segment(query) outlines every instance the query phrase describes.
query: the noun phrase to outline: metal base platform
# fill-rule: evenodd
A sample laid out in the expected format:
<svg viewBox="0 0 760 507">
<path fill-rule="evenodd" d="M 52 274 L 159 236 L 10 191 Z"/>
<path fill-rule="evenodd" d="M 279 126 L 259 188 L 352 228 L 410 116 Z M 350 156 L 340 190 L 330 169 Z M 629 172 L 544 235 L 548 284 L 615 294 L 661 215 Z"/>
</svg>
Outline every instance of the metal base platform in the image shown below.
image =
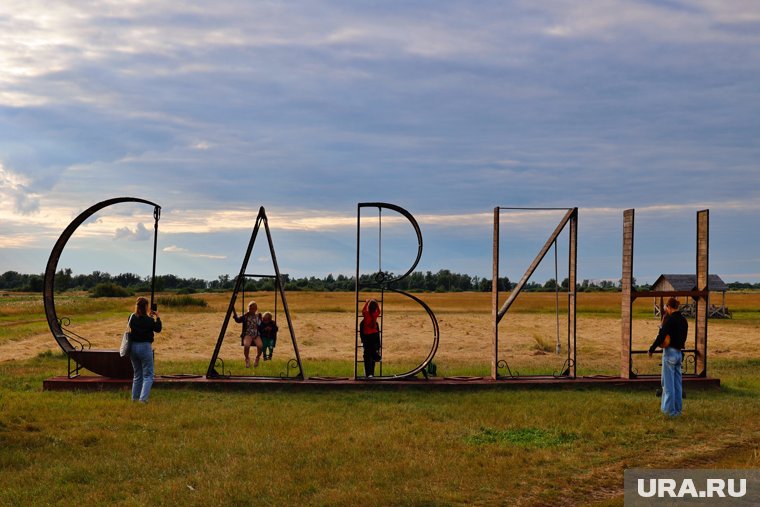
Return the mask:
<svg viewBox="0 0 760 507">
<path fill-rule="evenodd" d="M 332 390 L 388 390 L 409 389 L 432 390 L 456 390 L 546 388 L 580 389 L 588 388 L 641 389 L 656 389 L 660 387 L 660 379 L 656 377 L 625 379 L 618 377 L 599 376 L 579 377 L 575 379 L 546 377 L 537 378 L 533 377 L 494 380 L 487 377 L 443 377 L 396 380 L 385 379 L 357 380 L 345 377 L 314 377 L 301 380 L 290 378 L 286 379 L 228 378 L 208 378 L 204 376 L 173 376 L 156 376 L 153 387 L 158 389 L 177 388 L 224 390 L 245 390 L 258 391 L 272 389 L 281 389 L 291 391 Z M 43 381 L 43 391 L 70 391 L 75 390 L 94 391 L 130 389 L 132 380 L 83 375 L 73 378 L 65 376 L 49 378 Z M 684 389 L 715 389 L 720 387 L 720 378 L 711 378 L 685 377 L 683 381 Z"/>
</svg>

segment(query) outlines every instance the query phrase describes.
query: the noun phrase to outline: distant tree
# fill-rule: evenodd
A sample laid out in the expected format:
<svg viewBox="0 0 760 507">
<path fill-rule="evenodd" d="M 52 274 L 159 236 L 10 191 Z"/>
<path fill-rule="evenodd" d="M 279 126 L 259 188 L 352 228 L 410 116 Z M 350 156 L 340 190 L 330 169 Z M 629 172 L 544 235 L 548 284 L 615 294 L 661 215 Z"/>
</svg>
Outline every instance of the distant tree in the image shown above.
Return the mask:
<svg viewBox="0 0 760 507">
<path fill-rule="evenodd" d="M 62 292 L 72 288 L 72 268 L 63 268 L 56 273 L 54 281 L 55 289 L 58 292 Z"/>
<path fill-rule="evenodd" d="M 133 293 L 122 287 L 114 283 L 110 282 L 107 282 L 96 285 L 91 291 L 91 297 L 124 297 L 131 296 Z"/>
<path fill-rule="evenodd" d="M 21 291 L 28 292 L 42 292 L 44 284 L 44 279 L 42 275 L 29 275 L 26 279 L 25 285 L 21 287 Z"/>
<path fill-rule="evenodd" d="M 0 275 L 0 288 L 4 290 L 18 290 L 28 283 L 28 275 L 23 275 L 15 271 L 8 271 Z"/>
<path fill-rule="evenodd" d="M 139 285 L 143 283 L 143 279 L 138 275 L 131 273 L 121 273 L 116 275 L 111 278 L 111 281 L 125 288 L 130 287 L 134 287 Z"/>
</svg>

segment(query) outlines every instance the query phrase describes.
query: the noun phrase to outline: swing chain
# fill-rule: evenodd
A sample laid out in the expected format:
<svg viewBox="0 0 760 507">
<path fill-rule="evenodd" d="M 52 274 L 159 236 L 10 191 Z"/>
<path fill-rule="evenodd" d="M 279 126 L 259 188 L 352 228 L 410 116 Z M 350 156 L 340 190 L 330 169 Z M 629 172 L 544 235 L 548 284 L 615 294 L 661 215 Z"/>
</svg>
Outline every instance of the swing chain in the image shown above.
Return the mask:
<svg viewBox="0 0 760 507">
<path fill-rule="evenodd" d="M 560 354 L 561 352 L 560 332 L 559 313 L 559 291 L 558 268 L 557 240 L 555 237 L 554 242 L 554 256 L 555 278 L 555 306 L 556 328 L 556 354 Z"/>
</svg>

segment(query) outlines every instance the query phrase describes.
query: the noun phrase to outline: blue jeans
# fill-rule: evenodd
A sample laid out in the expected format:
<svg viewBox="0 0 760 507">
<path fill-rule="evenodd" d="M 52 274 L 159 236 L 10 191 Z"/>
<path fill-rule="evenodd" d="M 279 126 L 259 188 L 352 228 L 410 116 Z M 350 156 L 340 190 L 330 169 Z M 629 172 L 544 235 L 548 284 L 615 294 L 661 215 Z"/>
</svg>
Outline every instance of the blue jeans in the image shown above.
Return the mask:
<svg viewBox="0 0 760 507">
<path fill-rule="evenodd" d="M 668 347 L 663 349 L 662 360 L 662 386 L 661 411 L 665 414 L 671 416 L 676 416 L 681 414 L 682 408 L 682 372 L 681 368 L 682 360 L 682 352 L 675 348 Z"/>
<path fill-rule="evenodd" d="M 132 342 L 130 345 L 130 357 L 134 372 L 132 390 L 132 400 L 135 401 L 139 400 L 144 402 L 148 400 L 149 395 L 154 379 L 154 366 L 152 346 L 149 342 Z"/>
</svg>

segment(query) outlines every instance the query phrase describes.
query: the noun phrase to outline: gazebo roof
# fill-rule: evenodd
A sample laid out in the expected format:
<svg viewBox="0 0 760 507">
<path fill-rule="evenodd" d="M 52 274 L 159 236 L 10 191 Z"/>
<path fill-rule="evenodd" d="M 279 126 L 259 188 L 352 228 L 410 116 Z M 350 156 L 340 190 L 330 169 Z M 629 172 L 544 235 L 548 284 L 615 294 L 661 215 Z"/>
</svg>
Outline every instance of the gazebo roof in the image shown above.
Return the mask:
<svg viewBox="0 0 760 507">
<path fill-rule="evenodd" d="M 650 290 L 663 290 L 690 291 L 696 289 L 696 275 L 692 274 L 661 274 L 653 284 Z M 717 274 L 709 274 L 708 281 L 709 290 L 713 291 L 722 292 L 726 291 L 728 287 L 722 279 Z"/>
</svg>

